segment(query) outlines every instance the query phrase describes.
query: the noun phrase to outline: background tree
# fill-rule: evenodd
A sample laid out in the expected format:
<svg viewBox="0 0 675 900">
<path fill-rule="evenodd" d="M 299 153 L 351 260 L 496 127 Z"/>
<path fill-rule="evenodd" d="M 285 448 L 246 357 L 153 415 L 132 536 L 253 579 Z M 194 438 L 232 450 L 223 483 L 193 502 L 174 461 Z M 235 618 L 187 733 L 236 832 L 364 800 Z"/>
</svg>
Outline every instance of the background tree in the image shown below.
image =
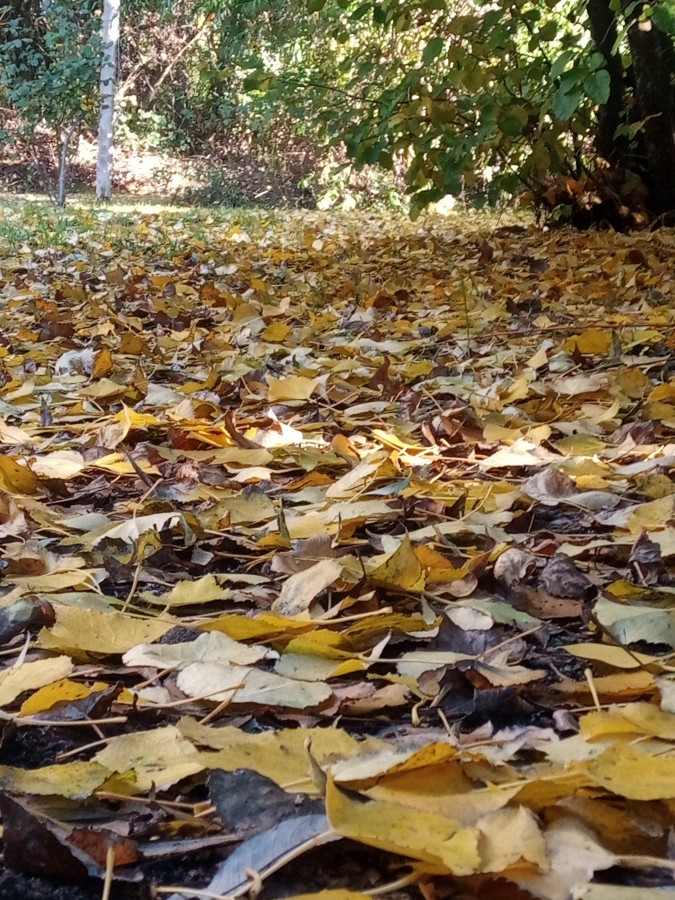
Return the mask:
<svg viewBox="0 0 675 900">
<path fill-rule="evenodd" d="M 263 52 L 248 85 L 267 92 L 271 102 L 303 105 L 296 86 L 315 87 L 303 100 L 315 128 L 343 142 L 356 164 L 376 163 L 390 168 L 397 158 L 404 166 L 414 212 L 447 194 L 469 193 L 480 203 L 528 188 L 538 202 L 560 202 L 560 191 L 551 191 L 552 181 L 561 175 L 572 198 L 583 202 L 581 186 L 599 189 L 590 202 L 613 206 L 618 215 L 640 177 L 649 190 L 649 205 L 653 213 L 668 217 L 675 211 L 675 185 L 673 16 L 667 3 L 626 2 L 619 8 L 610 0 L 590 0 L 588 7 L 573 0 L 505 0 L 487 7 L 465 0 L 383 0 L 352 3 L 347 0 L 307 0 L 308 15 L 294 36 L 294 50 L 315 35 L 325 34 L 308 54 L 285 53 L 284 65 L 266 66 Z M 327 43 L 331 46 L 331 64 L 318 58 Z"/>
<path fill-rule="evenodd" d="M 58 205 L 65 203 L 66 181 L 69 156 L 77 131 L 92 122 L 95 82 L 98 66 L 99 45 L 97 0 L 30 0 L 26 4 L 20 0 L 14 0 L 9 4 L 0 5 L 0 84 L 8 104 L 19 116 L 19 125 L 14 135 L 34 150 L 36 130 L 44 126 L 51 131 L 58 160 L 58 175 L 55 196 Z"/>
<path fill-rule="evenodd" d="M 118 133 L 128 149 L 152 148 L 209 159 L 214 186 L 227 171 L 230 191 L 213 194 L 230 203 L 251 159 L 266 170 L 264 195 L 296 165 L 297 178 L 314 173 L 314 190 L 324 176 L 335 191 L 355 167 L 370 171 L 365 183 L 376 184 L 375 168 L 392 174 L 382 185 L 405 184 L 413 215 L 447 194 L 462 195 L 478 205 L 523 193 L 543 208 L 571 216 L 579 225 L 602 220 L 618 226 L 638 222 L 647 211 L 664 221 L 672 219 L 675 208 L 675 24 L 672 0 L 503 0 L 488 5 L 466 0 L 126 0 L 118 99 Z M 51 129 L 60 146 L 75 127 L 93 131 L 94 93 L 100 49 L 100 0 L 13 0 L 0 7 L 0 82 L 7 105 L 17 113 L 27 140 L 38 125 Z"/>
</svg>

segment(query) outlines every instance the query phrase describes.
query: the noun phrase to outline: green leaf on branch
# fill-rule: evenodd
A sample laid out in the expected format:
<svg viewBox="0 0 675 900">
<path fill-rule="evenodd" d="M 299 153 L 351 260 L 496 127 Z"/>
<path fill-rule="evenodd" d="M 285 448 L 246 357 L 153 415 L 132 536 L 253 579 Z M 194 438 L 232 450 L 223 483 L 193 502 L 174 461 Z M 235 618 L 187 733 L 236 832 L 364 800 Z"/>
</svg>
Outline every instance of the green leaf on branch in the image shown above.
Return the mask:
<svg viewBox="0 0 675 900">
<path fill-rule="evenodd" d="M 560 77 L 574 57 L 574 53 L 570 50 L 566 50 L 559 55 L 553 63 L 550 70 L 550 78 L 555 79 Z"/>
<path fill-rule="evenodd" d="M 606 103 L 609 98 L 610 92 L 610 76 L 606 69 L 599 69 L 586 77 L 583 84 L 584 90 L 588 97 L 595 103 L 602 105 Z"/>
<path fill-rule="evenodd" d="M 555 40 L 558 35 L 558 26 L 557 22 L 552 20 L 548 22 L 540 28 L 536 40 L 547 42 Z"/>
<path fill-rule="evenodd" d="M 523 128 L 527 124 L 528 118 L 527 112 L 521 107 L 514 106 L 505 111 L 498 119 L 498 125 L 499 129 L 504 135 L 516 137 L 522 134 Z"/>
<path fill-rule="evenodd" d="M 276 84 L 277 80 L 276 76 L 262 71 L 256 70 L 248 75 L 244 80 L 243 86 L 246 91 L 267 91 Z"/>
<path fill-rule="evenodd" d="M 555 94 L 553 100 L 552 109 L 555 116 L 562 121 L 568 121 L 576 111 L 582 99 L 583 95 L 582 91 L 577 87 L 570 90 L 563 90 L 561 87 Z"/>
<path fill-rule="evenodd" d="M 444 42 L 443 38 L 437 36 L 431 38 L 426 45 L 422 54 L 422 61 L 424 65 L 430 65 L 441 53 L 444 46 Z"/>
</svg>

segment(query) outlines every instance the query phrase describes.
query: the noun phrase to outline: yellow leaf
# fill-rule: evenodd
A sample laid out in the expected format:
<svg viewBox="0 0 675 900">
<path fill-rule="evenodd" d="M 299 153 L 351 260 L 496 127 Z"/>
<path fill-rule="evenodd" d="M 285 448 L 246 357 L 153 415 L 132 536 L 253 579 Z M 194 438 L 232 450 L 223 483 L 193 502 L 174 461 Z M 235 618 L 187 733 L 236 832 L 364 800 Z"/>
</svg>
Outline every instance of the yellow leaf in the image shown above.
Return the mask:
<svg viewBox="0 0 675 900">
<path fill-rule="evenodd" d="M 107 375 L 113 370 L 114 365 L 112 352 L 107 348 L 103 348 L 95 355 L 91 376 L 93 380 L 98 380 Z"/>
<path fill-rule="evenodd" d="M 84 698 L 95 692 L 108 687 L 106 683 L 98 682 L 88 685 L 65 679 L 44 686 L 31 695 L 21 706 L 20 715 L 24 716 L 35 715 L 51 708 L 57 703 L 70 702 Z"/>
<path fill-rule="evenodd" d="M 67 656 L 58 656 L 29 662 L 25 662 L 16 668 L 4 669 L 0 674 L 0 708 L 13 702 L 23 692 L 37 689 L 66 677 L 73 671 L 73 661 Z"/>
<path fill-rule="evenodd" d="M 212 748 L 211 752 L 202 751 L 200 758 L 206 768 L 221 768 L 228 772 L 241 768 L 249 768 L 271 779 L 287 790 L 314 793 L 316 789 L 312 773 L 312 764 L 305 744 L 310 740 L 312 757 L 322 767 L 340 759 L 381 749 L 385 743 L 373 737 L 360 742 L 339 728 L 290 728 L 253 734 L 248 734 L 233 726 L 216 728 L 200 724 L 193 719 L 183 718 L 178 725 L 180 732 L 200 747 Z"/>
<path fill-rule="evenodd" d="M 278 321 L 275 321 L 265 328 L 261 334 L 263 339 L 272 343 L 279 343 L 283 342 L 292 330 L 291 326 L 286 323 Z"/>
<path fill-rule="evenodd" d="M 204 631 L 221 631 L 235 640 L 250 640 L 269 641 L 276 638 L 282 638 L 290 634 L 306 632 L 318 627 L 320 623 L 303 620 L 294 620 L 280 616 L 263 613 L 254 618 L 235 614 L 224 615 L 202 626 Z"/>
<path fill-rule="evenodd" d="M 606 447 L 607 443 L 601 439 L 593 435 L 579 434 L 574 434 L 565 437 L 554 443 L 555 448 L 565 455 L 585 457 L 593 457 L 603 451 Z"/>
<path fill-rule="evenodd" d="M 655 473 L 636 478 L 636 486 L 639 493 L 643 496 L 649 499 L 660 499 L 675 493 L 675 484 L 667 475 L 659 473 Z"/>
<path fill-rule="evenodd" d="M 231 590 L 221 587 L 214 575 L 207 575 L 194 581 L 187 579 L 179 582 L 167 593 L 158 595 L 143 591 L 142 598 L 148 604 L 170 607 L 191 606 L 229 598 L 232 594 Z"/>
<path fill-rule="evenodd" d="M 86 653 L 122 654 L 138 644 L 148 643 L 156 640 L 172 628 L 175 623 L 165 618 L 161 621 L 148 618 L 139 618 L 119 612 L 103 612 L 66 606 L 58 606 L 56 610 L 56 623 L 49 629 L 43 628 L 38 637 L 39 645 L 44 648 L 53 649 L 69 648 L 74 651 L 82 651 Z"/>
<path fill-rule="evenodd" d="M 48 796 L 53 795 L 75 800 L 86 800 L 109 779 L 111 773 L 107 768 L 95 762 L 75 761 L 58 765 L 53 765 L 32 769 L 15 768 L 8 766 L 0 766 L 0 785 L 3 790 L 27 794 Z"/>
<path fill-rule="evenodd" d="M 624 368 L 615 373 L 612 380 L 613 393 L 623 394 L 630 399 L 637 400 L 642 398 L 652 385 L 651 381 L 645 373 L 638 367 Z"/>
<path fill-rule="evenodd" d="M 579 335 L 575 335 L 567 339 L 563 345 L 564 349 L 568 352 L 572 352 L 576 349 L 584 355 L 607 355 L 612 345 L 612 333 L 610 329 L 591 328 Z"/>
<path fill-rule="evenodd" d="M 27 593 L 58 593 L 64 590 L 79 588 L 90 589 L 97 586 L 91 573 L 85 570 L 67 570 L 65 571 L 56 571 L 34 576 L 17 576 L 7 579 L 16 587 Z"/>
<path fill-rule="evenodd" d="M 113 772 L 124 773 L 132 770 L 135 774 L 135 790 L 140 793 L 153 789 L 164 790 L 180 780 L 201 771 L 204 767 L 197 749 L 173 726 L 166 726 L 152 730 L 120 735 L 109 740 L 106 746 L 96 754 L 93 761 Z"/>
<path fill-rule="evenodd" d="M 529 862 L 544 871 L 548 865 L 548 856 L 545 842 L 534 814 L 523 806 L 494 811 L 481 819 L 477 826 L 481 834 L 479 845 L 483 872 L 500 873 L 512 866 Z M 469 794 L 466 801 L 472 800 Z"/>
<path fill-rule="evenodd" d="M 656 679 L 652 674 L 644 670 L 640 670 L 603 676 L 594 678 L 594 687 L 600 697 L 607 702 L 616 702 L 642 698 L 654 692 L 656 688 Z M 560 693 L 564 696 L 577 698 L 587 706 L 594 700 L 587 680 L 577 681 L 566 679 L 553 685 L 553 690 Z"/>
<path fill-rule="evenodd" d="M 364 458 L 351 470 L 328 487 L 325 495 L 330 498 L 344 498 L 363 491 L 367 485 L 389 459 L 389 453 L 385 451 L 375 451 Z M 395 470 L 391 467 L 393 476 L 396 474 Z"/>
<path fill-rule="evenodd" d="M 613 667 L 627 670 L 639 668 L 643 665 L 656 662 L 658 658 L 644 654 L 637 653 L 615 645 L 591 643 L 582 643 L 580 644 L 566 645 L 562 648 L 575 657 L 601 662 Z"/>
<path fill-rule="evenodd" d="M 66 480 L 73 478 L 82 472 L 86 465 L 82 454 L 74 450 L 62 450 L 35 457 L 31 461 L 31 467 L 34 472 L 41 476 Z"/>
<path fill-rule="evenodd" d="M 317 709 L 326 704 L 332 697 L 332 691 L 325 683 L 302 681 L 253 668 L 223 663 L 195 662 L 182 669 L 177 676 L 177 687 L 188 696 L 198 698 L 207 698 L 216 703 L 228 702 L 258 706 L 277 706 L 290 709 Z"/>
<path fill-rule="evenodd" d="M 365 844 L 425 862 L 441 865 L 451 874 L 467 876 L 481 870 L 481 860 L 478 848 L 480 834 L 475 828 L 464 828 L 454 820 L 434 813 L 420 811 L 395 803 L 372 800 L 363 802 L 340 790 L 329 775 L 327 783 L 326 810 L 331 826 L 342 835 Z"/>
<path fill-rule="evenodd" d="M 148 347 L 145 341 L 138 335 L 132 332 L 125 332 L 121 334 L 118 350 L 119 354 L 143 357 L 148 355 Z"/>
<path fill-rule="evenodd" d="M 456 749 L 449 744 L 438 742 L 431 742 L 416 750 L 400 750 L 390 747 L 380 752 L 349 759 L 332 767 L 332 776 L 335 782 L 357 788 L 364 787 L 375 781 L 400 775 L 405 772 L 416 771 L 446 763 L 458 757 Z"/>
<path fill-rule="evenodd" d="M 653 388 L 647 396 L 647 400 L 654 402 L 656 401 L 665 402 L 669 401 L 675 405 L 675 384 L 668 382 L 669 383 L 660 384 Z"/>
<path fill-rule="evenodd" d="M 226 498 L 218 503 L 215 509 L 218 519 L 231 525 L 252 524 L 269 521 L 276 518 L 278 512 L 271 499 L 259 489 L 255 488 L 240 493 L 235 496 Z"/>
<path fill-rule="evenodd" d="M 308 611 L 316 597 L 334 583 L 339 577 L 342 571 L 342 564 L 339 559 L 330 558 L 319 561 L 310 567 L 292 575 L 285 582 L 278 597 L 271 606 L 272 612 L 278 615 L 293 617 Z"/>
<path fill-rule="evenodd" d="M 194 640 L 163 644 L 142 644 L 132 648 L 123 657 L 124 664 L 133 667 L 153 667 L 164 670 L 183 668 L 195 662 L 233 663 L 244 666 L 253 664 L 274 654 L 263 646 L 250 646 L 233 640 L 219 631 L 204 632 Z"/>
<path fill-rule="evenodd" d="M 371 580 L 376 584 L 395 589 L 417 592 L 424 590 L 425 584 L 425 575 L 421 564 L 414 552 L 410 539 L 407 535 L 401 542 L 399 546 L 385 561 L 374 567 L 366 566 Z"/>
<path fill-rule="evenodd" d="M 103 400 L 115 397 L 120 397 L 127 393 L 131 388 L 123 384 L 118 384 L 107 378 L 103 378 L 98 381 L 84 388 L 80 388 L 80 395 L 95 400 Z"/>
<path fill-rule="evenodd" d="M 629 530 L 634 533 L 639 533 L 645 530 L 652 530 L 663 527 L 673 516 L 675 508 L 675 498 L 672 494 L 657 500 L 637 506 L 630 515 L 627 522 Z"/>
<path fill-rule="evenodd" d="M 641 734 L 669 741 L 675 741 L 675 715 L 663 710 L 651 703 L 644 702 L 626 704 L 620 708 L 588 713 L 580 721 L 580 731 L 588 740 L 607 734 Z"/>
<path fill-rule="evenodd" d="M 608 748 L 598 759 L 588 763 L 588 773 L 595 782 L 614 794 L 634 800 L 654 800 L 675 798 L 675 755 L 662 755 L 652 756 L 642 751 L 636 746 L 618 744 Z"/>
<path fill-rule="evenodd" d="M 19 495 L 24 494 L 31 495 L 37 493 L 39 489 L 39 481 L 36 475 L 32 471 L 16 462 L 14 458 L 0 454 L 0 489 L 5 492 L 12 495 Z"/>
<path fill-rule="evenodd" d="M 385 501 L 377 500 L 367 500 L 350 502 L 336 502 L 329 506 L 326 510 L 294 513 L 290 512 L 286 515 L 286 522 L 291 539 L 300 539 L 314 536 L 318 533 L 325 532 L 333 535 L 342 527 L 361 524 L 371 518 L 381 519 L 395 518 L 398 514 Z"/>
<path fill-rule="evenodd" d="M 268 400 L 272 402 L 295 401 L 301 401 L 308 400 L 320 382 L 320 378 L 311 378 L 303 376 L 287 376 L 283 378 L 275 378 L 269 375 L 267 379 L 268 385 Z"/>
</svg>

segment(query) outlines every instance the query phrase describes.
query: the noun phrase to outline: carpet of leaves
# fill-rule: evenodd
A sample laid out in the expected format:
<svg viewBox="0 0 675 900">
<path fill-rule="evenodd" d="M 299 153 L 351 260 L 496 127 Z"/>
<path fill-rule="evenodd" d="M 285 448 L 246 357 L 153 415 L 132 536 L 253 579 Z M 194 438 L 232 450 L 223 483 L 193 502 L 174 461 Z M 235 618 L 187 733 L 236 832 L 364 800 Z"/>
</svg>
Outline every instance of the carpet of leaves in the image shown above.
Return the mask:
<svg viewBox="0 0 675 900">
<path fill-rule="evenodd" d="M 51 896 L 88 897 L 356 897 L 616 899 L 672 896 L 675 803 L 675 329 L 672 231 L 637 234 L 546 232 L 512 221 L 464 216 L 410 223 L 390 215 L 143 213 L 85 210 L 67 218 L 8 210 L 0 233 L 0 807 L 5 865 L 0 896 Z"/>
</svg>

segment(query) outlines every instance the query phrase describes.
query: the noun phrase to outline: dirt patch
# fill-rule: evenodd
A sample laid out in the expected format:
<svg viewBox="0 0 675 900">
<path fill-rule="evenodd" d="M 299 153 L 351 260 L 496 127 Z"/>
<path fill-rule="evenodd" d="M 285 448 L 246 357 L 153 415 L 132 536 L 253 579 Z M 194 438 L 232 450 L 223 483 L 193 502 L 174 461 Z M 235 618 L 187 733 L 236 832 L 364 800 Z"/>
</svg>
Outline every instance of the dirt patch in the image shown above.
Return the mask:
<svg viewBox="0 0 675 900">
<path fill-rule="evenodd" d="M 116 192 L 142 196 L 159 194 L 173 200 L 199 206 L 278 206 L 313 207 L 315 203 L 313 192 L 304 185 L 317 164 L 316 156 L 309 147 L 293 147 L 283 152 L 270 150 L 253 142 L 234 138 L 203 155 L 186 157 L 157 150 L 134 150 L 123 147 L 115 148 L 113 186 Z M 52 193 L 57 180 L 58 164 L 55 140 L 47 131 L 38 131 L 31 146 L 17 140 L 0 146 L 0 189 L 12 192 L 34 191 Z M 70 165 L 68 181 L 70 192 L 94 190 L 96 181 L 96 144 L 93 137 L 81 136 Z"/>
</svg>

